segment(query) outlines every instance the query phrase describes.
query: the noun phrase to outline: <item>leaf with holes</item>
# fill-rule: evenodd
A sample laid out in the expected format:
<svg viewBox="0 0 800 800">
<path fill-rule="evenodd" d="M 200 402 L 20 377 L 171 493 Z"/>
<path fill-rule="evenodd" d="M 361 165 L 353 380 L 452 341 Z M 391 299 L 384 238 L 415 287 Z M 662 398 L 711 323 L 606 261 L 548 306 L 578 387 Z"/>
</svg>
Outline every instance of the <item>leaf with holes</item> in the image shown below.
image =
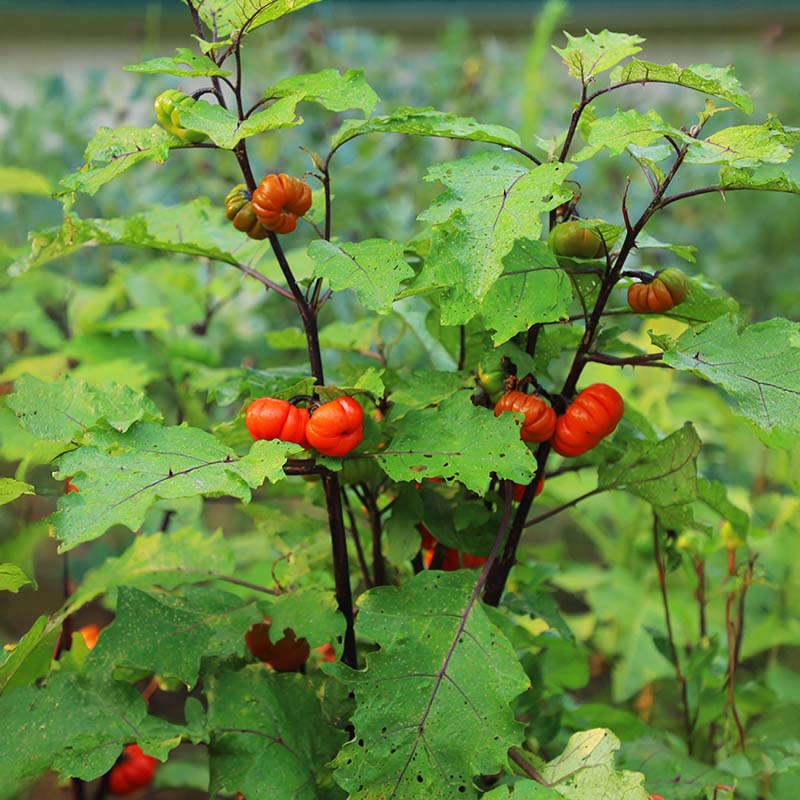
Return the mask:
<svg viewBox="0 0 800 800">
<path fill-rule="evenodd" d="M 473 119 L 435 110 L 430 107 L 419 108 L 407 107 L 399 107 L 388 115 L 378 116 L 365 120 L 346 120 L 332 138 L 332 147 L 335 151 L 346 142 L 358 136 L 374 132 L 449 138 L 460 140 L 487 142 L 503 145 L 520 146 L 519 135 L 511 129 L 498 125 L 480 123 Z"/>
<path fill-rule="evenodd" d="M 432 249 L 423 274 L 438 276 L 441 286 L 452 285 L 457 275 L 459 287 L 474 298 L 482 301 L 503 271 L 503 258 L 508 255 L 518 238 L 537 239 L 542 232 L 542 215 L 572 197 L 572 188 L 562 185 L 573 167 L 559 163 L 548 163 L 529 169 L 508 153 L 485 152 L 430 168 L 426 180 L 442 182 L 447 188 L 419 218 L 437 225 L 449 222 L 463 235 L 455 235 L 440 243 L 437 250 Z"/>
<path fill-rule="evenodd" d="M 256 441 L 247 456 L 240 457 L 210 434 L 198 429 L 183 426 L 166 428 L 146 421 L 135 426 L 124 434 L 97 431 L 86 436 L 85 445 L 59 457 L 56 478 L 63 479 L 71 475 L 79 491 L 67 494 L 60 498 L 57 511 L 52 518 L 54 534 L 62 542 L 61 551 L 68 550 L 80 543 L 97 538 L 114 525 L 121 524 L 135 531 L 142 523 L 146 512 L 157 498 L 173 499 L 205 495 L 228 495 L 249 502 L 252 488 L 262 485 L 265 479 L 275 482 L 284 477 L 283 466 L 289 453 L 298 451 L 298 445 L 276 441 Z"/>
<path fill-rule="evenodd" d="M 604 30 L 597 34 L 588 31 L 583 36 L 575 37 L 565 32 L 567 44 L 564 48 L 553 47 L 567 66 L 570 76 L 586 83 L 594 76 L 613 67 L 622 60 L 641 51 L 639 44 L 645 40 L 638 36 L 612 32 Z"/>
<path fill-rule="evenodd" d="M 381 452 L 379 459 L 383 468 L 392 479 L 400 481 L 418 480 L 422 472 L 427 477 L 440 477 L 460 481 L 469 489 L 481 495 L 487 491 L 492 470 L 500 477 L 519 483 L 529 483 L 535 470 L 535 459 L 525 443 L 520 440 L 517 423 L 511 414 L 495 417 L 489 410 L 472 405 L 469 391 L 459 391 L 436 406 L 408 413 L 402 421 L 402 425 L 386 450 Z"/>
<path fill-rule="evenodd" d="M 144 420 L 154 422 L 163 418 L 152 400 L 127 386 L 114 383 L 91 385 L 68 375 L 55 382 L 46 382 L 27 374 L 20 377 L 15 383 L 13 395 L 7 401 L 9 407 L 15 412 L 22 427 L 37 438 L 54 442 L 80 441 L 87 430 L 103 423 L 120 432 L 125 432 L 136 422 Z"/>
<path fill-rule="evenodd" d="M 402 587 L 382 587 L 369 591 L 360 605 L 358 620 L 359 634 L 377 642 L 379 649 L 368 654 L 365 670 L 352 670 L 340 663 L 325 668 L 355 693 L 354 738 L 343 747 L 337 758 L 337 782 L 350 793 L 351 800 L 382 797 L 388 800 L 451 800 L 476 797 L 473 776 L 500 772 L 507 767 L 507 750 L 522 739 L 522 726 L 515 719 L 510 703 L 530 686 L 510 643 L 491 622 L 475 597 L 475 581 L 469 574 L 423 571 Z"/>
<path fill-rule="evenodd" d="M 319 800 L 319 781 L 329 780 L 327 766 L 344 740 L 344 734 L 330 726 L 324 717 L 314 687 L 305 676 L 297 674 L 277 674 L 261 663 L 234 672 L 230 667 L 217 668 L 214 664 L 203 676 L 208 702 L 208 722 L 211 735 L 210 753 L 211 795 L 242 793 L 250 800 Z"/>
<path fill-rule="evenodd" d="M 337 245 L 323 241 L 312 242 L 308 249 L 309 255 L 315 263 L 315 276 L 329 279 L 332 290 L 354 289 L 362 306 L 386 315 L 391 311 L 392 303 L 402 281 L 414 275 L 414 271 L 405 260 L 402 246 L 394 242 L 380 239 L 371 239 L 362 242 Z"/>
</svg>

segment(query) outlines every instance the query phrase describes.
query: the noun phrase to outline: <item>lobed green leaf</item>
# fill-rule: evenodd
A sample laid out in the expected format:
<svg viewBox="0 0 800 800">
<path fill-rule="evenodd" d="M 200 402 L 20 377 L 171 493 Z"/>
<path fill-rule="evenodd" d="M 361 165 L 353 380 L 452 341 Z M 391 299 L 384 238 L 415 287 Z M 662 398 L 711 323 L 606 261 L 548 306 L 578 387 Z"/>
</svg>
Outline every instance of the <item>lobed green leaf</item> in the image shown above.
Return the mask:
<svg viewBox="0 0 800 800">
<path fill-rule="evenodd" d="M 122 67 L 126 71 L 150 74 L 169 74 L 181 77 L 221 77 L 230 75 L 231 71 L 222 69 L 212 59 L 205 55 L 198 55 L 188 48 L 176 48 L 176 57 L 160 57 Z"/>
<path fill-rule="evenodd" d="M 327 241 L 314 241 L 309 245 L 308 254 L 315 263 L 314 276 L 328 279 L 334 291 L 353 289 L 362 305 L 381 314 L 388 314 L 391 310 L 394 299 L 402 282 L 415 274 L 405 259 L 402 246 L 395 242 L 379 239 L 370 239 L 362 242 L 337 245 Z"/>
<path fill-rule="evenodd" d="M 735 315 L 719 317 L 708 325 L 686 331 L 664 355 L 664 361 L 677 369 L 691 372 L 723 389 L 734 399 L 740 413 L 755 425 L 759 434 L 766 442 L 784 446 L 800 437 L 800 373 L 796 367 L 800 358 L 800 324 L 779 318 L 745 327 Z"/>
<path fill-rule="evenodd" d="M 633 58 L 631 62 L 613 71 L 610 77 L 611 83 L 644 83 L 653 82 L 674 84 L 724 99 L 746 113 L 753 113 L 753 102 L 734 75 L 732 67 L 716 67 L 708 64 L 692 65 L 684 68 L 674 64 L 662 65 Z"/>
<path fill-rule="evenodd" d="M 523 733 L 508 704 L 530 685 L 511 646 L 474 599 L 474 580 L 468 572 L 444 573 L 423 571 L 402 587 L 383 587 L 369 591 L 361 603 L 358 619 L 359 633 L 377 642 L 379 649 L 368 654 L 365 670 L 352 670 L 339 663 L 326 669 L 352 690 L 358 706 L 352 720 L 356 733 L 338 754 L 336 780 L 349 791 L 352 800 L 380 797 L 408 800 L 451 800 L 476 797 L 473 775 L 497 773 L 506 767 L 508 747 L 518 744 Z"/>
</svg>

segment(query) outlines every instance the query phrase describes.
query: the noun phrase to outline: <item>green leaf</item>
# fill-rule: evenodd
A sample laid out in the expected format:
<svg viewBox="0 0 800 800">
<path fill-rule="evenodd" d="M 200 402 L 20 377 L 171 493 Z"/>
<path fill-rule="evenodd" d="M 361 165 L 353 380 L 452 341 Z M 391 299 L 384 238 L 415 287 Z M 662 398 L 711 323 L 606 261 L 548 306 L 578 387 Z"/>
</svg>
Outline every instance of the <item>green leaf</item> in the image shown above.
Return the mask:
<svg viewBox="0 0 800 800">
<path fill-rule="evenodd" d="M 691 146 L 686 157 L 686 163 L 705 164 L 713 164 L 720 163 L 740 167 L 757 167 L 764 163 L 780 164 L 788 161 L 792 154 L 792 149 L 787 143 L 786 131 L 772 119 L 761 125 L 743 125 L 726 128 L 715 133 Z"/>
<path fill-rule="evenodd" d="M 183 77 L 215 76 L 220 77 L 231 75 L 231 71 L 220 68 L 212 59 L 207 56 L 198 55 L 188 48 L 176 48 L 176 57 L 161 57 L 122 67 L 126 71 L 150 74 L 163 73 Z"/>
<path fill-rule="evenodd" d="M 120 586 L 144 588 L 157 585 L 168 589 L 184 583 L 207 580 L 220 575 L 231 575 L 234 571 L 234 560 L 232 552 L 221 532 L 207 535 L 190 528 L 185 528 L 169 533 L 160 532 L 139 535 L 121 556 L 107 559 L 99 566 L 88 572 L 74 594 L 70 597 L 65 607 L 65 613 L 72 614 L 92 600 Z"/>
<path fill-rule="evenodd" d="M 713 509 L 730 522 L 736 532 L 742 539 L 746 538 L 750 525 L 749 515 L 729 500 L 726 485 L 717 481 L 697 478 L 698 499 Z"/>
<path fill-rule="evenodd" d="M 240 457 L 207 432 L 184 426 L 166 428 L 146 421 L 135 426 L 126 433 L 96 432 L 86 437 L 84 446 L 63 455 L 58 462 L 58 479 L 71 475 L 80 491 L 65 495 L 59 500 L 58 511 L 52 516 L 54 535 L 62 541 L 61 552 L 100 536 L 113 525 L 122 524 L 135 531 L 143 522 L 145 513 L 157 499 L 174 499 L 205 495 L 230 495 L 248 503 L 253 488 L 261 485 L 265 479 L 275 482 L 284 477 L 283 466 L 289 453 L 298 451 L 297 445 L 276 441 L 256 441 L 247 456 Z"/>
<path fill-rule="evenodd" d="M 717 67 L 707 64 L 693 65 L 683 68 L 675 64 L 661 65 L 637 59 L 633 59 L 630 63 L 613 71 L 610 77 L 611 83 L 638 83 L 653 82 L 674 84 L 724 99 L 746 113 L 752 113 L 753 105 L 751 99 L 734 76 L 732 67 Z"/>
<path fill-rule="evenodd" d="M 10 478 L 9 477 L 0 478 L 0 506 L 7 504 L 13 501 L 24 494 L 35 494 L 34 487 L 30 484 Z"/>
<path fill-rule="evenodd" d="M 0 666 L 0 694 L 19 686 L 27 685 L 47 674 L 50 667 L 55 643 L 59 633 L 58 627 L 49 625 L 47 616 L 39 616 L 30 629 L 11 650 L 7 658 Z"/>
<path fill-rule="evenodd" d="M 482 800 L 560 800 L 563 796 L 555 790 L 535 781 L 527 779 L 516 780 L 512 785 L 501 785 L 482 795 Z"/>
<path fill-rule="evenodd" d="M 496 346 L 507 341 L 519 332 L 526 331 L 535 323 L 554 322 L 566 316 L 572 299 L 571 283 L 566 273 L 562 270 L 547 243 L 541 240 L 518 239 L 509 254 L 503 258 L 504 272 L 488 292 L 480 308 L 486 327 L 495 331 L 491 338 Z"/>
<path fill-rule="evenodd" d="M 148 592 L 120 586 L 114 621 L 104 630 L 89 658 L 95 669 L 125 667 L 155 673 L 165 678 L 176 679 L 191 689 L 199 677 L 201 657 L 243 655 L 245 648 L 244 636 L 251 624 L 261 621 L 262 615 L 253 600 L 244 600 L 233 594 L 209 587 L 188 586 L 173 594 L 156 590 Z"/>
<path fill-rule="evenodd" d="M 760 435 L 766 443 L 781 444 L 800 436 L 800 372 L 796 369 L 800 352 L 800 324 L 779 318 L 742 328 L 738 317 L 731 315 L 715 320 L 708 325 L 686 331 L 664 355 L 664 361 L 677 369 L 691 372 L 719 386 L 733 397 L 741 414 L 756 425 Z"/>
<path fill-rule="evenodd" d="M 215 38 L 223 38 L 236 31 L 248 33 L 259 27 L 316 2 L 320 0 L 271 0 L 267 3 L 263 0 L 205 0 L 195 5 L 200 17 L 209 29 L 215 31 Z"/>
<path fill-rule="evenodd" d="M 597 800 L 601 798 L 624 798 L 628 800 L 650 800 L 644 784 L 645 778 L 642 773 L 617 770 L 614 763 L 614 754 L 620 747 L 620 740 L 607 729 L 594 729 L 572 735 L 563 753 L 541 769 L 542 776 L 560 795 L 568 800 Z"/>
<path fill-rule="evenodd" d="M 205 133 L 218 147 L 230 150 L 241 140 L 265 131 L 283 129 L 301 124 L 303 120 L 295 115 L 295 107 L 303 98 L 302 94 L 294 94 L 278 100 L 267 108 L 254 113 L 241 123 L 236 115 L 218 105 L 199 100 L 185 109 L 179 109 L 179 121 L 182 126 Z"/>
<path fill-rule="evenodd" d="M 41 265 L 74 252 L 85 246 L 121 245 L 201 256 L 237 265 L 255 260 L 269 247 L 268 243 L 251 240 L 236 230 L 225 220 L 223 209 L 210 206 L 208 198 L 199 198 L 189 203 L 170 207 L 155 207 L 146 212 L 128 217 L 84 220 L 69 214 L 61 227 L 35 233 L 31 237 L 31 253 L 23 267 L 29 268 Z"/>
<path fill-rule="evenodd" d="M 34 583 L 18 565 L 9 563 L 0 563 L 0 591 L 9 591 L 17 594 L 20 587 Z"/>
<path fill-rule="evenodd" d="M 3 755 L 3 768 L 0 772 L 0 799 L 18 797 L 19 790 L 49 769 L 66 776 L 89 780 L 99 777 L 110 769 L 126 744 L 137 739 L 147 752 L 165 758 L 168 751 L 179 743 L 182 729 L 155 717 L 148 717 L 146 705 L 135 687 L 110 680 L 101 673 L 62 671 L 51 674 L 44 687 L 24 687 L 0 697 L 0 715 L 4 723 L 0 728 L 0 751 Z"/>
<path fill-rule="evenodd" d="M 327 278 L 333 291 L 354 289 L 362 305 L 381 314 L 389 314 L 395 296 L 402 281 L 414 275 L 414 271 L 405 260 L 402 246 L 395 242 L 379 239 L 370 239 L 362 242 L 337 245 L 323 241 L 314 241 L 309 245 L 308 253 L 315 263 L 314 277 Z"/>
<path fill-rule="evenodd" d="M 530 450 L 519 438 L 519 430 L 513 416 L 509 414 L 496 417 L 487 409 L 474 406 L 467 391 L 461 391 L 434 407 L 409 413 L 387 449 L 380 452 L 379 461 L 390 478 L 400 481 L 418 480 L 422 477 L 443 477 L 449 480 L 458 480 L 471 490 L 482 495 L 488 490 L 491 471 L 496 472 L 498 476 L 520 483 L 529 483 L 535 470 L 535 460 Z"/>
<path fill-rule="evenodd" d="M 379 99 L 372 88 L 365 80 L 363 70 L 348 70 L 343 76 L 336 69 L 326 69 L 319 72 L 288 77 L 264 91 L 266 98 L 278 98 L 288 96 L 294 96 L 302 100 L 315 102 L 334 112 L 341 112 L 351 109 L 359 109 L 366 115 L 370 115 Z"/>
<path fill-rule="evenodd" d="M 164 163 L 168 157 L 170 147 L 181 144 L 180 140 L 168 133 L 156 123 L 152 127 L 145 129 L 126 127 L 115 129 L 101 127 L 89 143 L 85 153 L 86 165 L 77 171 L 63 178 L 60 183 L 67 191 L 80 191 L 93 196 L 104 185 L 140 162 L 145 161 Z M 105 166 L 94 166 L 97 162 Z"/>
<path fill-rule="evenodd" d="M 641 37 L 611 32 L 604 30 L 597 34 L 587 31 L 584 36 L 574 37 L 564 31 L 568 45 L 563 48 L 553 47 L 567 66 L 569 75 L 585 83 L 594 76 L 613 67 L 622 60 L 640 51 L 638 45 L 645 40 Z"/>
<path fill-rule="evenodd" d="M 13 166 L 0 166 L 0 194 L 27 194 L 45 196 L 52 194 L 52 189 L 48 180 L 44 175 L 29 169 Z"/>
<path fill-rule="evenodd" d="M 693 427 L 688 424 L 661 441 L 653 442 L 640 440 L 627 442 L 625 452 L 619 461 L 601 464 L 598 474 L 598 486 L 604 490 L 623 489 L 641 497 L 652 505 L 658 507 L 669 506 L 693 501 L 697 497 L 696 474 L 696 459 L 700 451 L 701 443 Z"/>
<path fill-rule="evenodd" d="M 391 421 L 398 421 L 411 411 L 422 409 L 428 406 L 437 404 L 457 393 L 462 389 L 469 388 L 474 384 L 473 378 L 465 372 L 422 370 L 416 370 L 400 376 L 394 376 L 386 382 L 390 389 L 391 404 L 390 413 Z"/>
<path fill-rule="evenodd" d="M 54 442 L 68 442 L 81 440 L 88 430 L 104 423 L 122 434 L 138 421 L 156 421 L 161 419 L 161 414 L 153 402 L 141 393 L 126 386 L 110 383 L 100 386 L 91 385 L 67 375 L 58 381 L 49 383 L 25 374 L 15 382 L 15 390 L 6 403 L 16 414 L 21 426 L 30 433 L 40 439 Z"/>
<path fill-rule="evenodd" d="M 240 792 L 250 800 L 319 800 L 319 780 L 328 772 L 326 765 L 332 760 L 345 737 L 343 733 L 331 727 L 323 715 L 321 705 L 313 686 L 304 675 L 272 673 L 265 665 L 257 664 L 235 672 L 227 667 L 203 676 L 208 700 L 208 721 L 212 736 L 210 748 L 211 783 L 209 789 L 212 796 Z"/>
<path fill-rule="evenodd" d="M 519 744 L 523 731 L 508 704 L 530 685 L 511 646 L 475 600 L 474 581 L 469 574 L 423 571 L 402 587 L 383 587 L 369 591 L 361 603 L 358 619 L 359 634 L 375 641 L 380 649 L 367 654 L 367 668 L 356 672 L 339 663 L 326 668 L 355 693 L 357 708 L 352 720 L 356 735 L 338 754 L 336 778 L 353 800 L 389 796 L 414 800 L 439 800 L 476 797 L 472 776 L 499 772 L 507 766 L 507 748 Z"/>
<path fill-rule="evenodd" d="M 29 337 L 47 349 L 58 349 L 63 345 L 64 337 L 58 326 L 48 315 L 32 287 L 22 284 L 17 280 L 3 292 L 3 301 L 0 307 L 0 331 L 7 333 L 14 331 L 25 331 Z"/>
<path fill-rule="evenodd" d="M 689 279 L 687 283 L 688 289 L 686 297 L 683 302 L 669 311 L 664 315 L 675 319 L 692 323 L 702 323 L 712 321 L 722 316 L 738 313 L 740 309 L 737 301 L 732 297 L 718 295 L 721 291 L 718 286 L 707 279 Z M 707 290 L 711 289 L 713 293 Z"/>
<path fill-rule="evenodd" d="M 589 159 L 602 149 L 607 148 L 612 156 L 619 156 L 630 146 L 645 147 L 665 136 L 670 136 L 679 141 L 693 141 L 684 132 L 665 123 L 656 111 L 650 110 L 643 114 L 634 109 L 626 111 L 618 111 L 611 116 L 597 118 L 590 124 L 587 146 L 573 156 L 573 160 L 577 162 Z"/>
<path fill-rule="evenodd" d="M 641 250 L 656 249 L 663 250 L 667 250 L 684 260 L 691 263 L 696 263 L 696 259 L 694 255 L 698 248 L 692 245 L 680 245 L 662 242 L 656 239 L 647 233 L 641 232 L 636 239 L 636 249 Z"/>
<path fill-rule="evenodd" d="M 543 164 L 529 171 L 508 153 L 480 153 L 469 157 L 430 168 L 426 180 L 438 180 L 448 187 L 419 218 L 435 224 L 448 222 L 451 235 L 438 238 L 425 265 L 424 276 L 433 276 L 440 286 L 456 286 L 478 300 L 484 299 L 504 269 L 503 260 L 511 251 L 516 240 L 522 238 L 537 239 L 542 231 L 542 215 L 572 196 L 572 189 L 561 185 L 573 167 L 557 163 Z"/>
<path fill-rule="evenodd" d="M 798 161 L 789 164 L 789 170 L 771 165 L 763 165 L 750 169 L 739 167 L 723 167 L 720 171 L 720 188 L 725 189 L 740 189 L 778 191 L 793 193 L 800 193 L 800 176 L 798 172 Z"/>
<path fill-rule="evenodd" d="M 409 135 L 437 137 L 492 143 L 509 146 L 520 147 L 519 135 L 511 129 L 498 125 L 479 123 L 475 119 L 438 111 L 430 107 L 399 107 L 388 115 L 378 116 L 365 120 L 346 120 L 332 138 L 331 147 L 334 152 L 343 144 L 358 136 L 370 133 L 395 133 Z"/>
<path fill-rule="evenodd" d="M 312 648 L 333 641 L 340 635 L 343 639 L 345 624 L 344 618 L 339 609 L 334 593 L 315 587 L 309 587 L 302 590 L 285 592 L 269 602 L 268 613 L 272 621 L 272 629 L 281 632 L 290 627 L 299 638 L 305 638 Z M 262 603 L 261 608 L 267 607 Z"/>
</svg>

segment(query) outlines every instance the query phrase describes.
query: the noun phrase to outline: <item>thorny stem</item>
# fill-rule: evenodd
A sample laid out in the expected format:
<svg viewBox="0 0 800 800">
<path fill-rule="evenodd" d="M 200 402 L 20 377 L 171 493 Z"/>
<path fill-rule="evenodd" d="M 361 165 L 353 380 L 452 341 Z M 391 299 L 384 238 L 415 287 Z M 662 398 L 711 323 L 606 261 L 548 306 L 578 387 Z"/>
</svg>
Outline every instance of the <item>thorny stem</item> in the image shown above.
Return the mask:
<svg viewBox="0 0 800 800">
<path fill-rule="evenodd" d="M 323 468 L 321 475 L 329 519 L 336 595 L 339 608 L 345 617 L 346 623 L 342 661 L 349 666 L 356 667 L 356 649 L 354 629 L 354 614 L 347 548 L 340 489 L 337 474 Z M 315 309 L 310 306 L 296 280 L 277 234 L 271 230 L 268 237 L 272 248 L 302 321 L 306 337 L 310 369 L 317 385 L 324 386 L 324 375 Z M 236 145 L 234 152 L 248 188 L 252 191 L 257 187 L 248 156 L 244 138 Z M 237 83 L 235 89 L 239 118 L 243 117 L 241 97 L 242 90 L 239 58 L 240 38 L 233 45 L 237 60 Z M 198 14 L 191 1 L 187 0 L 196 28 L 201 29 Z"/>
<path fill-rule="evenodd" d="M 671 616 L 667 590 L 665 563 L 661 550 L 658 518 L 654 512 L 652 529 L 653 537 L 653 549 L 663 606 L 671 659 L 673 664 L 676 678 L 681 688 L 681 699 L 684 721 L 687 749 L 688 754 L 691 755 L 693 750 L 692 741 L 693 723 L 690 715 L 687 680 L 682 671 L 677 650 Z"/>
</svg>

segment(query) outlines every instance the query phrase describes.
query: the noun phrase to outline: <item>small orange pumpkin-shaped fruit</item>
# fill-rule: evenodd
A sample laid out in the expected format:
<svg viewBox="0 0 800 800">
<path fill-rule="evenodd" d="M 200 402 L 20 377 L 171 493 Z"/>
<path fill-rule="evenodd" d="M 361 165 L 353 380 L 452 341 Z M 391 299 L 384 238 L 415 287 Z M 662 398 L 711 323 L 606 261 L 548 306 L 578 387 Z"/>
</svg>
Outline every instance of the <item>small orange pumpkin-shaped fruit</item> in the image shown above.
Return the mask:
<svg viewBox="0 0 800 800">
<path fill-rule="evenodd" d="M 285 400 L 268 397 L 254 399 L 250 404 L 245 414 L 245 423 L 252 437 L 257 440 L 278 440 L 296 443 L 308 449 L 308 442 L 306 438 L 306 427 L 310 418 L 307 410 L 293 405 Z"/>
<path fill-rule="evenodd" d="M 629 286 L 627 295 L 628 303 L 632 310 L 638 313 L 665 313 L 681 303 L 686 297 L 688 286 L 685 274 L 677 268 L 669 268 L 656 274 L 655 278 L 649 283 L 636 283 Z"/>
<path fill-rule="evenodd" d="M 252 194 L 252 208 L 261 225 L 267 230 L 282 234 L 289 233 L 295 229 L 298 218 L 304 216 L 312 204 L 311 190 L 308 183 L 281 173 L 267 175 Z"/>
<path fill-rule="evenodd" d="M 624 403 L 618 392 L 607 384 L 595 383 L 581 391 L 563 415 L 558 418 L 552 441 L 553 450 L 560 455 L 567 457 L 576 457 L 592 449 L 604 438 L 613 432 L 624 413 Z"/>
<path fill-rule="evenodd" d="M 527 442 L 541 442 L 549 440 L 552 436 L 556 425 L 556 415 L 554 411 L 542 398 L 516 390 L 512 390 L 502 395 L 496 404 L 494 410 L 494 415 L 498 416 L 502 413 L 508 411 L 520 412 L 525 415 L 520 430 L 520 438 Z"/>
</svg>

